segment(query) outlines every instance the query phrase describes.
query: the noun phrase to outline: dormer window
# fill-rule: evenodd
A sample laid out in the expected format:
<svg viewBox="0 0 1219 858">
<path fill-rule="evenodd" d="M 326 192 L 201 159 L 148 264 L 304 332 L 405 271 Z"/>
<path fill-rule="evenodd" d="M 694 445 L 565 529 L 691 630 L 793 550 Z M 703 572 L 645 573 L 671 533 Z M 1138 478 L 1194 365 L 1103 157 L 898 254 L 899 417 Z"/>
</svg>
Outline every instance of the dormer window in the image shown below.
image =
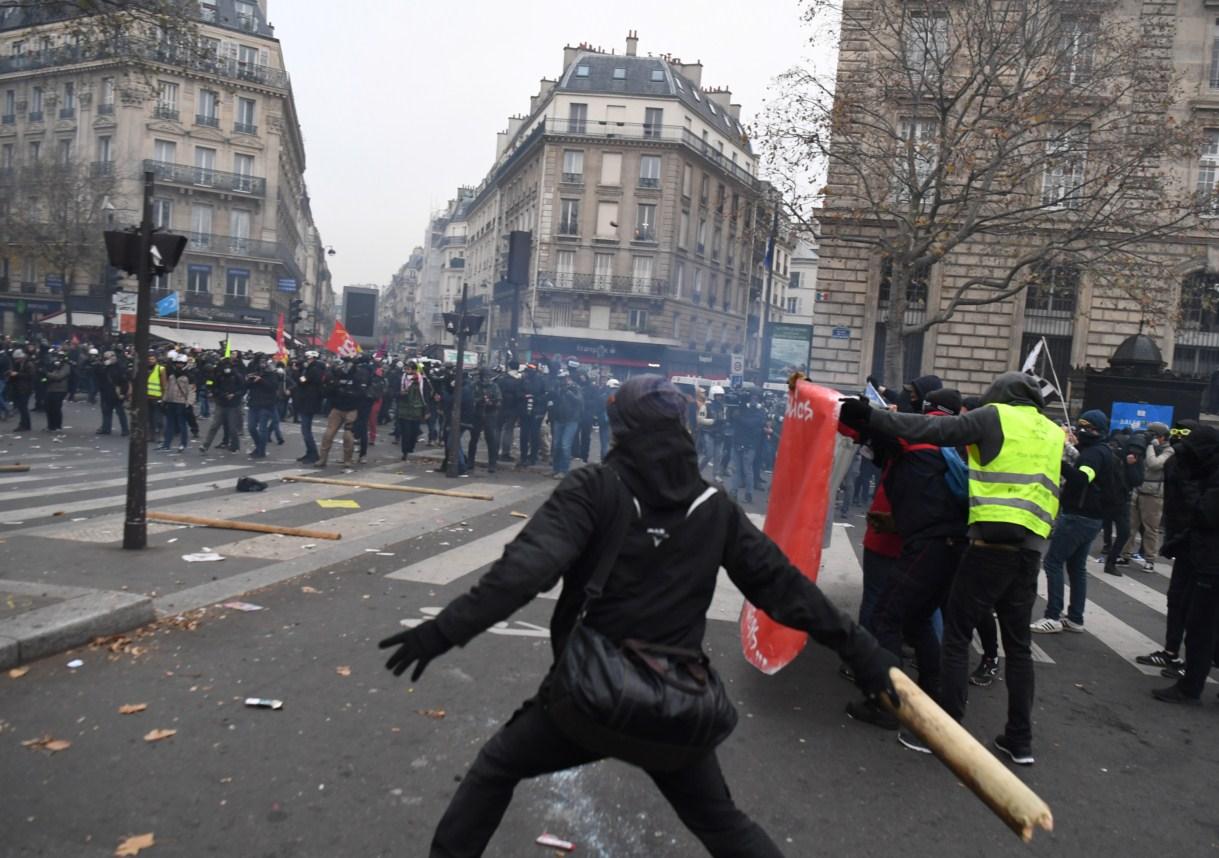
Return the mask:
<svg viewBox="0 0 1219 858">
<path fill-rule="evenodd" d="M 576 77 L 583 77 L 587 78 L 590 74 L 590 70 L 589 66 L 585 65 L 577 66 L 576 73 Z"/>
<path fill-rule="evenodd" d="M 613 71 L 613 79 L 618 80 L 625 80 L 626 76 L 626 69 L 623 67 L 616 67 Z"/>
<path fill-rule="evenodd" d="M 708 105 L 711 112 L 713 116 L 718 115 L 715 107 L 713 103 L 709 102 Z"/>
<path fill-rule="evenodd" d="M 692 89 L 693 96 L 696 101 L 701 102 L 701 97 L 696 89 Z"/>
<path fill-rule="evenodd" d="M 665 78 L 664 73 L 662 69 L 655 69 L 651 71 L 651 80 L 654 82 L 663 82 Z"/>
</svg>

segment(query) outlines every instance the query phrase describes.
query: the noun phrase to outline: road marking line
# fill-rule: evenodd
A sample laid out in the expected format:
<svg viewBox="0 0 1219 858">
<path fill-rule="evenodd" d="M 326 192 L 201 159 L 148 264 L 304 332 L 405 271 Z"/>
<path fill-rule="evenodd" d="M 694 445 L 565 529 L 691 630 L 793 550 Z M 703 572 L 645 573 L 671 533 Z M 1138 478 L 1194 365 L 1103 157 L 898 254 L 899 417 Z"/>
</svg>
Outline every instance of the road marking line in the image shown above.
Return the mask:
<svg viewBox="0 0 1219 858">
<path fill-rule="evenodd" d="M 1167 615 L 1167 595 L 1140 582 L 1127 573 L 1119 577 L 1088 569 L 1089 576 L 1120 592 L 1163 615 Z M 1090 598 L 1089 605 L 1093 604 Z"/>
<path fill-rule="evenodd" d="M 1134 660 L 1136 656 L 1150 653 L 1161 649 L 1161 646 L 1093 601 L 1089 600 L 1086 606 L 1085 617 L 1085 627 L 1087 632 L 1134 667 L 1147 675 L 1160 676 L 1160 668 L 1151 666 L 1139 665 Z M 1047 597 L 1047 585 L 1045 575 L 1038 574 L 1038 593 L 1043 599 Z M 1061 636 L 1071 637 L 1072 633 L 1062 631 Z"/>
<path fill-rule="evenodd" d="M 447 585 L 499 559 L 506 545 L 516 537 L 526 524 L 520 522 L 389 573 L 386 577 L 394 579 L 439 585 Z"/>
<path fill-rule="evenodd" d="M 31 489 L 24 491 L 0 492 L 0 504 L 34 498 L 42 498 L 66 494 L 76 494 L 110 488 L 125 487 L 128 479 L 124 477 L 88 482 L 80 482 L 71 486 L 47 490 Z M 168 480 L 177 478 L 200 477 L 228 471 L 240 470 L 247 466 L 234 464 L 207 468 L 179 473 L 173 472 L 162 472 L 148 475 L 148 483 Z M 80 475 L 74 472 L 59 472 L 61 482 L 64 478 L 71 479 Z"/>
</svg>

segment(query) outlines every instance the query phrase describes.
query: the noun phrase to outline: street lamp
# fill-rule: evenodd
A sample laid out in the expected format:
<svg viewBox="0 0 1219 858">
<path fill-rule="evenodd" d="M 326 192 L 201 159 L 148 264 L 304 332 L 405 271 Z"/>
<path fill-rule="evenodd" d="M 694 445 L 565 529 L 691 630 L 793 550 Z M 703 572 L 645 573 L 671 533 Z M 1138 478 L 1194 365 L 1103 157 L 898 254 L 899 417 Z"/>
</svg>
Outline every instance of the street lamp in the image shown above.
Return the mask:
<svg viewBox="0 0 1219 858">
<path fill-rule="evenodd" d="M 321 279 L 317 278 L 314 287 L 313 306 L 312 310 L 313 328 L 313 336 L 315 339 L 320 336 L 318 327 L 320 323 L 320 297 Z M 323 245 L 322 248 L 326 256 L 333 257 L 337 252 L 332 245 Z"/>
<path fill-rule="evenodd" d="M 455 381 L 450 407 L 448 448 L 446 476 L 450 478 L 458 478 L 460 471 L 461 399 L 462 395 L 465 347 L 467 337 L 474 336 L 481 329 L 484 319 L 481 315 L 467 315 L 468 283 L 463 283 L 462 294 L 459 313 L 444 313 L 443 318 L 446 331 L 456 338 L 457 352 Z"/>
</svg>

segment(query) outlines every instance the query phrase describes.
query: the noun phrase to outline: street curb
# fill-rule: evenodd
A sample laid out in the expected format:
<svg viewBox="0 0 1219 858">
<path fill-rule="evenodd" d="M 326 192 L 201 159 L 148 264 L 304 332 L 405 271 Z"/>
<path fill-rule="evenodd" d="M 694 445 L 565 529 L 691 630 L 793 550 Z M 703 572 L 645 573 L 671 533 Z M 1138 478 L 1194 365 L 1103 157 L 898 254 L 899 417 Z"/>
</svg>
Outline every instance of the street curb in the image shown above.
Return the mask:
<svg viewBox="0 0 1219 858">
<path fill-rule="evenodd" d="M 96 590 L 88 591 L 60 603 L 35 610 L 0 623 L 0 667 L 8 667 L 58 653 L 86 643 L 97 637 L 121 633 L 154 621 L 156 617 L 151 598 L 120 592 Z M 1 589 L 13 582 L 0 582 Z"/>
</svg>

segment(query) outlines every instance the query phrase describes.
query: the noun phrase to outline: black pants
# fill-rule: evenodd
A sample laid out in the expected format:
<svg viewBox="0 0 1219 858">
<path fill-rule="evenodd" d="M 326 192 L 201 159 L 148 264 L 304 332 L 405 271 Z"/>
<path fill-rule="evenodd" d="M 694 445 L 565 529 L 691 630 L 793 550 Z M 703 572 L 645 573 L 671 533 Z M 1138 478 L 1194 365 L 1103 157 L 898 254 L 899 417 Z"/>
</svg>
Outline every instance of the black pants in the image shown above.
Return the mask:
<svg viewBox="0 0 1219 858">
<path fill-rule="evenodd" d="M 400 448 L 404 458 L 414 452 L 420 432 L 421 421 L 398 417 L 396 424 Z"/>
<path fill-rule="evenodd" d="M 498 425 L 498 414 L 476 414 L 472 419 L 471 435 L 467 452 L 468 467 L 473 468 L 475 461 L 480 439 L 485 437 L 488 450 L 488 467 L 493 470 L 497 466 L 499 450 Z"/>
<path fill-rule="evenodd" d="M 527 415 L 521 418 L 520 443 L 520 462 L 525 465 L 537 465 L 541 440 L 542 416 Z"/>
<path fill-rule="evenodd" d="M 599 755 L 571 742 L 560 732 L 538 702 L 530 700 L 484 746 L 458 788 L 435 833 L 429 855 L 433 858 L 471 858 L 482 855 L 509 805 L 516 785 L 522 780 L 580 766 L 600 759 Z M 782 853 L 765 832 L 734 805 L 714 752 L 690 768 L 676 772 L 647 772 L 686 826 L 716 858 L 781 858 Z"/>
<path fill-rule="evenodd" d="M 500 419 L 499 433 L 500 441 L 500 459 L 510 459 L 512 454 L 513 435 L 514 429 L 520 421 L 520 416 L 516 413 L 502 413 Z"/>
<path fill-rule="evenodd" d="M 1197 577 L 1190 598 L 1185 630 L 1185 674 L 1177 683 L 1181 692 L 1194 699 L 1200 698 L 1216 655 L 1216 637 L 1219 630 L 1219 578 L 1209 575 Z"/>
<path fill-rule="evenodd" d="M 582 417 L 578 424 L 577 432 L 575 442 L 573 446 L 573 458 L 579 458 L 587 463 L 590 455 L 593 421 L 592 417 Z"/>
<path fill-rule="evenodd" d="M 992 613 L 982 618 L 979 622 L 977 629 L 978 636 L 980 641 L 984 658 L 997 659 L 998 655 L 998 634 L 996 621 Z"/>
<path fill-rule="evenodd" d="M 1130 536 L 1130 500 L 1128 496 L 1121 508 L 1121 513 L 1113 522 L 1115 533 L 1106 560 L 1106 565 L 1113 565 L 1122 554 L 1123 549 Z M 1107 526 L 1104 533 L 1108 534 Z"/>
<path fill-rule="evenodd" d="M 358 405 L 357 416 L 353 430 L 358 447 L 358 456 L 363 459 L 367 453 L 369 438 L 369 422 L 373 401 L 365 399 Z"/>
<path fill-rule="evenodd" d="M 101 402 L 102 425 L 100 431 L 109 434 L 112 430 L 112 416 L 117 415 L 123 436 L 128 434 L 128 423 L 124 403 L 118 399 L 102 395 Z"/>
<path fill-rule="evenodd" d="M 901 659 L 903 639 L 910 641 L 915 650 L 920 687 L 934 698 L 938 693 L 940 675 L 941 647 L 932 624 L 932 617 L 946 602 L 964 550 L 964 540 L 953 543 L 943 538 L 904 542 L 897 573 L 892 576 L 873 614 L 874 633 L 880 644 Z"/>
<path fill-rule="evenodd" d="M 232 451 L 237 451 L 239 446 L 238 437 L 238 427 L 240 420 L 240 408 L 237 404 L 227 405 L 217 404 L 210 419 L 209 429 L 203 441 L 202 447 L 204 451 L 211 447 L 216 435 L 223 430 L 222 447 L 227 447 Z"/>
<path fill-rule="evenodd" d="M 47 392 L 45 396 L 45 407 L 47 422 L 47 429 L 54 431 L 62 430 L 63 422 L 63 403 L 66 396 L 66 392 Z"/>
<path fill-rule="evenodd" d="M 1031 746 L 1031 714 L 1034 696 L 1034 676 L 1029 629 L 1041 559 L 1040 552 L 1028 549 L 1006 550 L 974 544 L 966 550 L 954 581 L 944 613 L 944 630 L 942 646 L 940 705 L 953 717 L 960 721 L 964 716 L 967 702 L 970 647 L 974 629 L 984 621 L 989 621 L 992 610 L 997 614 L 1005 655 L 1005 677 L 1008 694 L 1008 711 L 1005 735 L 1017 749 Z"/>
<path fill-rule="evenodd" d="M 29 400 L 30 394 L 27 393 L 23 394 L 13 394 L 12 401 L 19 415 L 19 419 L 17 431 L 27 431 L 31 429 Z"/>
<path fill-rule="evenodd" d="M 1189 606 L 1192 596 L 1195 581 L 1194 566 L 1189 556 L 1189 548 L 1179 549 L 1178 555 L 1174 560 L 1167 595 L 1167 615 L 1165 641 L 1165 650 L 1178 655 L 1184 637 Z"/>
</svg>

